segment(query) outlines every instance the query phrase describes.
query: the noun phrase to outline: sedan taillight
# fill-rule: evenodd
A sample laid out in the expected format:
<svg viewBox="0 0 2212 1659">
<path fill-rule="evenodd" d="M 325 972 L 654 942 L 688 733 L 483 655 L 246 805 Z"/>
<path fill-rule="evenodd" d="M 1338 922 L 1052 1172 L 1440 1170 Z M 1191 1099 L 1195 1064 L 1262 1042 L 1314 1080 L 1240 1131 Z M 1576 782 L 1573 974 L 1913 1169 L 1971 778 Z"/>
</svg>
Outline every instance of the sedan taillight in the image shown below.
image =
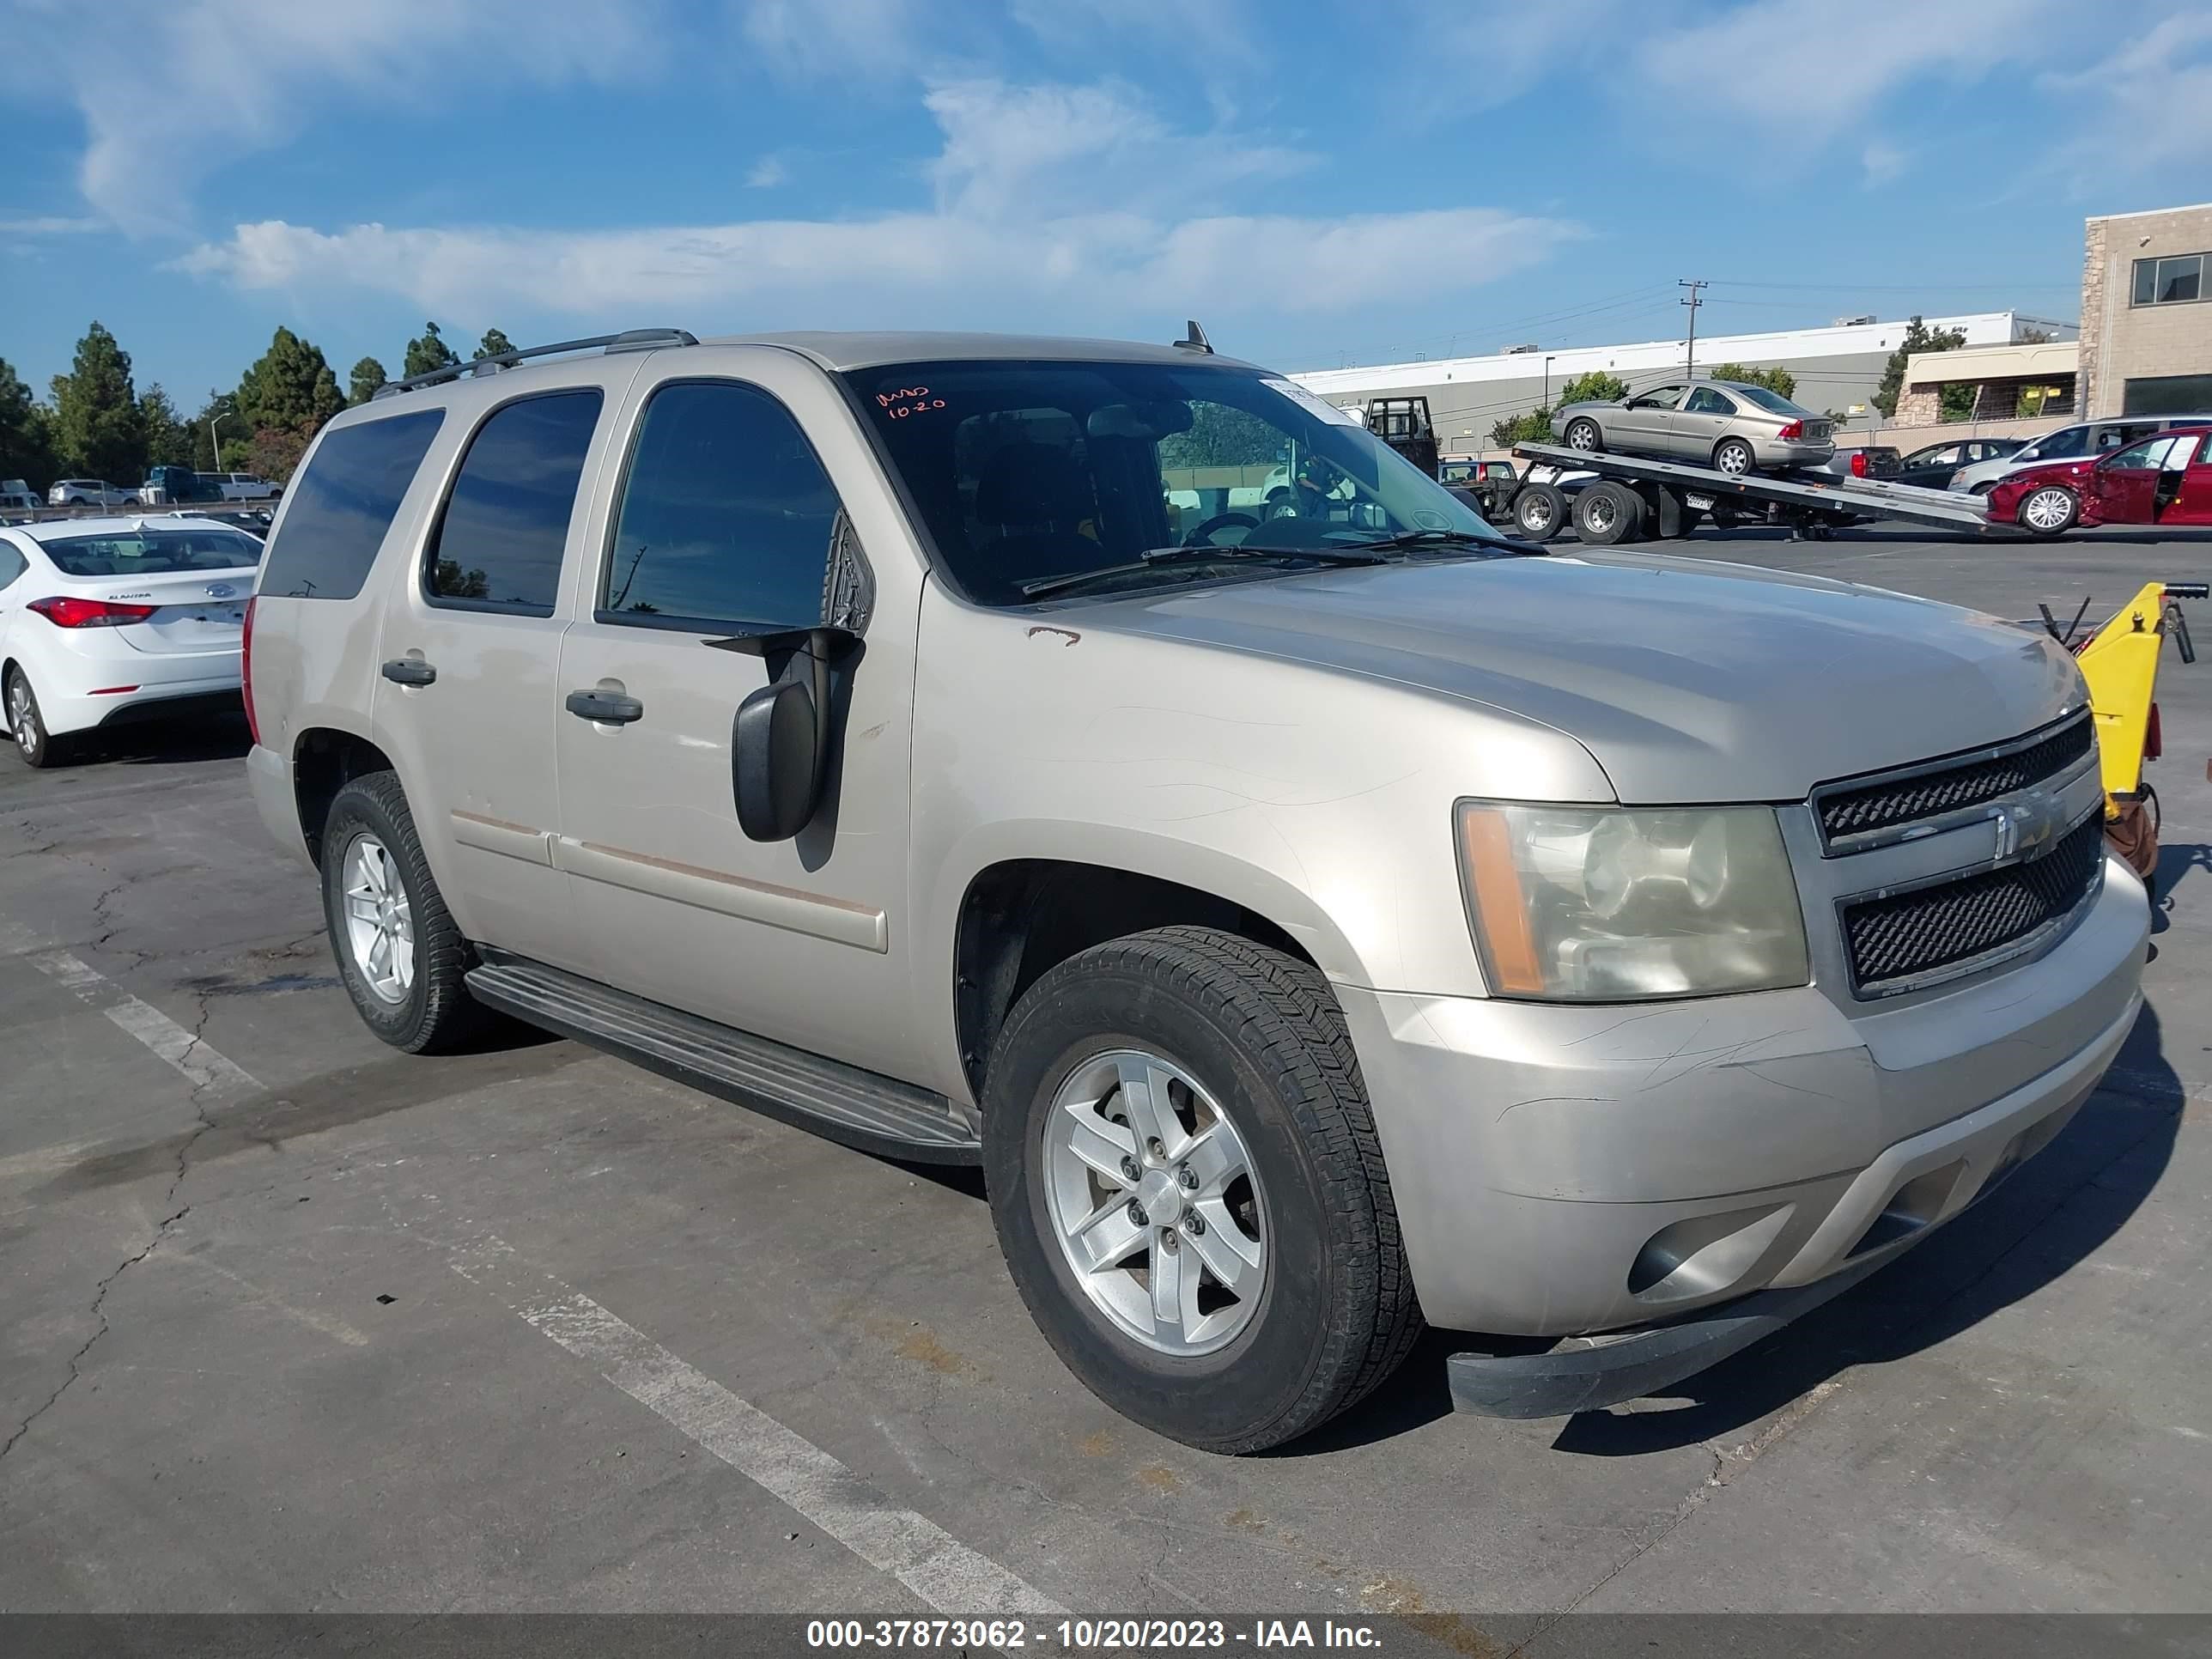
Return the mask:
<svg viewBox="0 0 2212 1659">
<path fill-rule="evenodd" d="M 1804 437 L 1804 427 L 1802 420 L 1792 420 L 1783 426 L 1778 434 L 1778 438 L 1784 440 L 1799 440 Z"/>
<path fill-rule="evenodd" d="M 69 597 L 50 597 L 30 601 L 26 608 L 42 615 L 57 626 L 67 629 L 123 626 L 143 621 L 154 615 L 158 606 Z"/>
</svg>

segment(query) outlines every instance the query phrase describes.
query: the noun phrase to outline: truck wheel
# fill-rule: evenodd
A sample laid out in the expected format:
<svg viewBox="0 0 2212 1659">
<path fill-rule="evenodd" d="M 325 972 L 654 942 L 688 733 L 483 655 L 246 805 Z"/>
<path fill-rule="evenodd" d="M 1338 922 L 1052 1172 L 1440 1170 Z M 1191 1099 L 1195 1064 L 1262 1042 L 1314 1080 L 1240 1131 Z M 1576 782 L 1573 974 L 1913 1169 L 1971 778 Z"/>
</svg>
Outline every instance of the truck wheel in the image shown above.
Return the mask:
<svg viewBox="0 0 2212 1659">
<path fill-rule="evenodd" d="M 1602 447 L 1601 432 L 1596 422 L 1587 417 L 1580 417 L 1569 423 L 1564 434 L 1566 446 L 1575 450 L 1595 453 Z"/>
<path fill-rule="evenodd" d="M 1524 538 L 1540 544 L 1548 542 L 1564 528 L 1568 514 L 1565 495 L 1552 484 L 1538 482 L 1523 484 L 1516 493 L 1510 507 L 1512 520 Z"/>
<path fill-rule="evenodd" d="M 382 1041 L 409 1053 L 442 1052 L 461 1046 L 489 1025 L 491 1016 L 467 992 L 463 977 L 477 959 L 443 902 L 422 852 L 398 775 L 386 770 L 362 776 L 344 786 L 331 804 L 322 840 L 321 880 L 329 934 L 343 982 L 362 1020 Z"/>
<path fill-rule="evenodd" d="M 70 741 L 50 734 L 45 726 L 35 694 L 21 666 L 9 670 L 5 689 L 8 724 L 20 754 L 27 764 L 37 769 L 63 764 L 70 757 Z"/>
<path fill-rule="evenodd" d="M 2080 518 L 2081 502 L 2075 492 L 2061 485 L 2047 485 L 2030 490 L 2020 501 L 2015 516 L 2019 526 L 2040 538 L 2055 538 L 2073 528 Z"/>
<path fill-rule="evenodd" d="M 1578 538 L 1587 544 L 1606 546 L 1636 540 L 1641 532 L 1644 509 L 1641 499 L 1632 490 L 1609 481 L 1591 484 L 1577 495 L 1573 514 Z"/>
<path fill-rule="evenodd" d="M 1731 437 L 1722 440 L 1715 447 L 1712 459 L 1713 467 L 1732 477 L 1745 477 L 1755 470 L 1756 457 L 1751 445 L 1743 439 Z"/>
<path fill-rule="evenodd" d="M 998 1235 L 1017 1286 L 1040 1329 L 1078 1379 L 1122 1414 L 1161 1434 L 1213 1452 L 1253 1452 L 1297 1438 L 1358 1401 L 1395 1370 L 1422 1328 L 1371 1112 L 1341 1011 L 1320 973 L 1288 954 L 1212 929 L 1178 926 L 1128 936 L 1088 950 L 1048 971 L 1020 1000 L 993 1048 L 985 1093 L 984 1167 Z"/>
</svg>

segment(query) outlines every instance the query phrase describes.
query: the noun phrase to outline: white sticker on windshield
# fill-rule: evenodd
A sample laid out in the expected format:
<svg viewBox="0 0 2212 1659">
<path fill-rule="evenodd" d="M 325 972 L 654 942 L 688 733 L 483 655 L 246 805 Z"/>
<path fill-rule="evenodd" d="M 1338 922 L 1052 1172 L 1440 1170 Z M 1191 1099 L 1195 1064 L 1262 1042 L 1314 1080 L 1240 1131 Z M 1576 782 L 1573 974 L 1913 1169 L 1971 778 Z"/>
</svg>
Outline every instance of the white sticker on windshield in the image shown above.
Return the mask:
<svg viewBox="0 0 2212 1659">
<path fill-rule="evenodd" d="M 1358 413 L 1329 404 L 1294 382 L 1279 379 L 1267 379 L 1261 383 L 1285 396 L 1316 416 L 1333 423 L 1364 430 L 1364 421 Z"/>
</svg>

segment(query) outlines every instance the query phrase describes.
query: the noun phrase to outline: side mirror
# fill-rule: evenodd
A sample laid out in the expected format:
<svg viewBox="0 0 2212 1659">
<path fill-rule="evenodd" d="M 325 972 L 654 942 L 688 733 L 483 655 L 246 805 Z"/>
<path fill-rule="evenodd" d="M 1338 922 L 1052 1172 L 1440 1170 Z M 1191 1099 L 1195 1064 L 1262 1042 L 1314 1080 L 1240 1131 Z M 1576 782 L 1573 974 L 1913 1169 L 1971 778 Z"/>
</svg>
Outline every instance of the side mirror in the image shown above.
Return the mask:
<svg viewBox="0 0 2212 1659">
<path fill-rule="evenodd" d="M 766 842 L 793 839 L 815 817 L 828 780 L 836 674 L 848 663 L 859 639 L 844 629 L 825 627 L 708 641 L 713 647 L 761 656 L 769 662 L 775 678 L 742 700 L 733 719 L 732 749 L 732 790 L 739 826 L 749 839 Z"/>
<path fill-rule="evenodd" d="M 766 842 L 792 839 L 810 822 L 818 801 L 822 780 L 816 762 L 822 721 L 808 684 L 785 679 L 758 689 L 741 702 L 734 719 L 732 746 L 733 790 L 739 825 L 749 839 Z"/>
</svg>

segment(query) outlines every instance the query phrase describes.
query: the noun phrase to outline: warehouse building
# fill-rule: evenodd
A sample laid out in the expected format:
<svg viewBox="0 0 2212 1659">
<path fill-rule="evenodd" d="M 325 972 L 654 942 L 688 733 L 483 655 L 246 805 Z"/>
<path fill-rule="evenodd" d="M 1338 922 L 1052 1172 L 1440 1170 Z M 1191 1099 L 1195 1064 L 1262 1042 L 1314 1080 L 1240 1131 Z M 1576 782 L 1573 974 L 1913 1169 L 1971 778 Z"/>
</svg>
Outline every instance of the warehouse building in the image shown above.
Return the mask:
<svg viewBox="0 0 2212 1659">
<path fill-rule="evenodd" d="M 1448 453 L 1483 448 L 1493 422 L 1548 404 L 1565 383 L 1595 369 L 1615 374 L 1637 390 L 1684 373 L 1689 343 L 1679 339 L 1547 350 L 1533 345 L 1489 356 L 1299 373 L 1291 377 L 1317 395 L 1340 404 L 1364 404 L 1373 398 L 1426 397 L 1439 444 Z M 1867 406 L 1905 332 L 1905 321 L 1867 318 L 1826 327 L 1698 337 L 1694 362 L 1702 368 L 1723 363 L 1787 369 L 1797 380 L 1796 401 L 1812 409 L 1844 414 L 1854 405 Z M 1929 329 L 1961 331 L 1966 347 L 2003 347 L 2041 337 L 2071 343 L 2077 331 L 2075 323 L 2009 311 L 1925 318 Z"/>
</svg>

